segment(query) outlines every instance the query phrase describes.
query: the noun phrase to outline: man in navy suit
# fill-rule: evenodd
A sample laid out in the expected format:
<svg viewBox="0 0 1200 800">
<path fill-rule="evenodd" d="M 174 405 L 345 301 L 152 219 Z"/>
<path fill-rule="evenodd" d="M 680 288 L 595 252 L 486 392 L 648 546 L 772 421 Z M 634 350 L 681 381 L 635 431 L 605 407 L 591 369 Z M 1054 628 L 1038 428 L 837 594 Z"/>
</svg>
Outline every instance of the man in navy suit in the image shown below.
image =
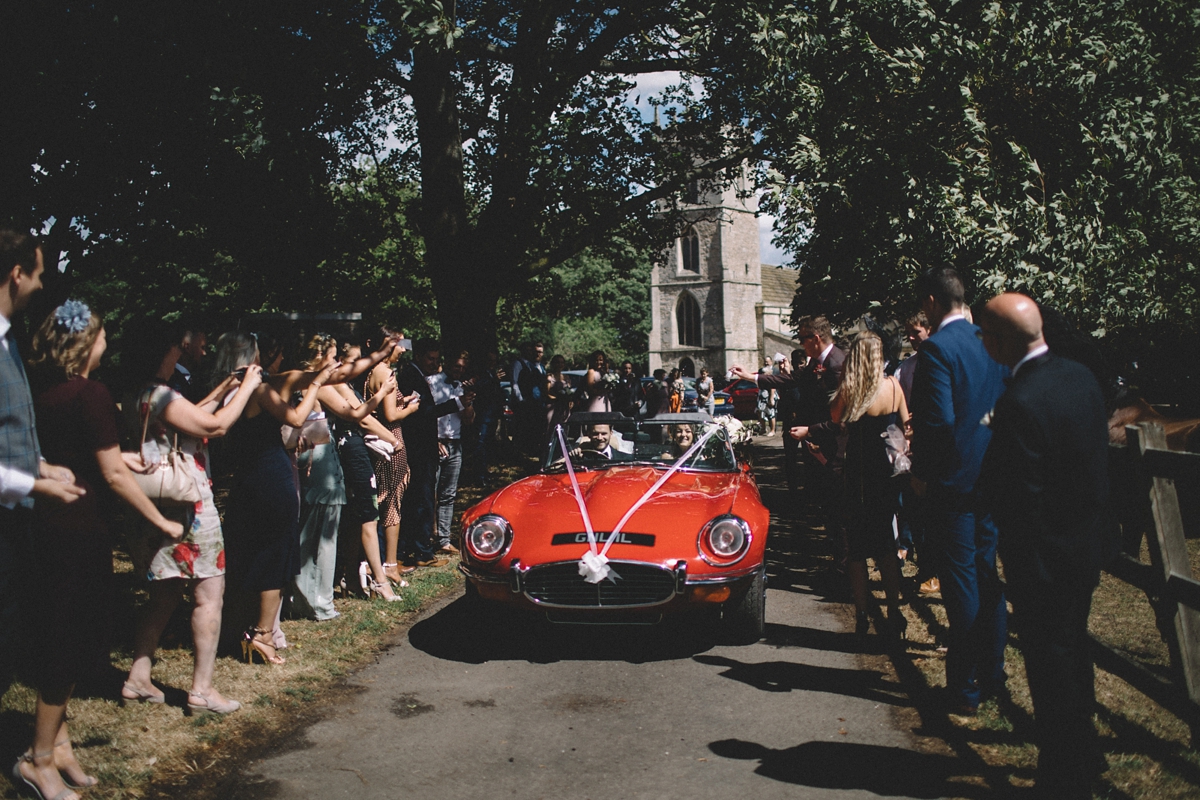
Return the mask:
<svg viewBox="0 0 1200 800">
<path fill-rule="evenodd" d="M 1037 788 L 1045 798 L 1090 798 L 1092 781 L 1104 767 L 1098 752 L 1093 718 L 1095 684 L 1086 623 L 1101 566 L 1117 551 L 1117 535 L 1109 512 L 1107 462 L 1108 439 L 1107 414 L 1099 385 L 1086 366 L 1050 353 L 1043 337 L 1041 315 L 1033 299 L 1010 292 L 990 300 L 980 318 L 984 345 L 993 358 L 1013 371 L 1007 390 L 997 403 L 991 421 L 992 436 L 979 482 L 981 493 L 997 522 L 1008 594 L 1012 602 L 1034 708 L 1036 739 L 1039 749 Z"/>
<path fill-rule="evenodd" d="M 945 267 L 928 270 L 917 281 L 918 300 L 934 332 L 921 346 L 912 393 L 912 472 L 916 491 L 926 497 L 927 546 L 936 550 L 942 596 L 949 623 L 946 665 L 948 706 L 955 714 L 974 715 L 982 699 L 1004 690 L 1004 652 L 1007 628 L 1005 599 L 996 566 L 997 531 L 990 517 L 978 505 L 975 485 L 992 434 L 985 421 L 1004 389 L 1005 368 L 991 360 L 978 337 L 978 328 L 967 320 L 963 283 L 955 270 Z"/>
</svg>

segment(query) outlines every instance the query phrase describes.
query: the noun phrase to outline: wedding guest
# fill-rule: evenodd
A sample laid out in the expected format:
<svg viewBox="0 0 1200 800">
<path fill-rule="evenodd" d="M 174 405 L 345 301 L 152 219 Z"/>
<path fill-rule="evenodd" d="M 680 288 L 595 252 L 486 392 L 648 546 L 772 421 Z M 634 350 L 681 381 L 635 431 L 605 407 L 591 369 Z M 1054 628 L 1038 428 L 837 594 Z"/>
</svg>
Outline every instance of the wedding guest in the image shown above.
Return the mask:
<svg viewBox="0 0 1200 800">
<path fill-rule="evenodd" d="M 619 377 L 619 382 L 613 389 L 611 393 L 614 409 L 628 416 L 634 416 L 639 410 L 641 398 L 641 381 L 635 372 L 633 363 L 627 360 L 622 362 Z"/>
<path fill-rule="evenodd" d="M 206 355 L 207 334 L 194 323 L 185 323 L 177 328 L 173 336 L 177 336 L 180 355 L 167 385 L 194 403 L 204 396 L 205 384 L 201 377 L 200 372 Z"/>
<path fill-rule="evenodd" d="M 604 379 L 609 371 L 607 358 L 603 351 L 598 350 L 589 355 L 588 367 L 584 379 L 583 396 L 580 401 L 583 411 L 592 412 L 604 412 L 612 410 L 612 401 L 610 395 L 610 384 Z"/>
<path fill-rule="evenodd" d="M 980 505 L 975 486 L 992 430 L 979 422 L 992 411 L 1005 388 L 1006 369 L 988 357 L 975 326 L 965 318 L 965 289 L 959 274 L 950 267 L 928 269 L 918 280 L 915 291 L 934 332 L 920 347 L 912 394 L 912 474 L 916 491 L 924 496 L 929 546 L 937 551 L 938 578 L 949 624 L 946 662 L 947 704 L 954 713 L 974 715 L 982 699 L 1003 691 L 1005 683 L 1004 654 L 1007 632 L 1006 602 L 996 563 L 997 530 L 989 514 Z"/>
<path fill-rule="evenodd" d="M 462 410 L 441 416 L 437 419 L 439 456 L 436 484 L 436 511 L 435 552 L 440 555 L 456 555 L 460 550 L 451 542 L 451 530 L 462 462 L 462 439 L 464 426 L 469 425 L 474 417 L 473 406 L 468 406 Z M 429 382 L 432 398 L 435 405 L 461 397 L 473 387 L 473 381 L 462 382 L 470 356 L 464 351 L 446 364 L 444 371 L 430 377 Z"/>
<path fill-rule="evenodd" d="M 167 514 L 181 522 L 187 534 L 179 541 L 166 537 L 152 524 L 131 526 L 130 547 L 136 567 L 148 580 L 149 601 L 135 635 L 133 662 L 120 696 L 127 701 L 163 703 L 166 696 L 151 683 L 151 668 L 160 637 L 187 588 L 194 598 L 191 619 L 194 654 L 193 676 L 187 702 L 192 709 L 222 713 L 237 711 L 241 703 L 226 699 L 212 684 L 221 623 L 225 582 L 225 548 L 220 516 L 213 497 L 206 442 L 225 435 L 239 417 L 253 392 L 261 382 L 261 369 L 255 365 L 248 366 L 244 376 L 229 375 L 196 405 L 170 385 L 183 349 L 180 338 L 166 331 L 134 326 L 127 330 L 123 361 L 139 373 L 147 376 L 126 404 L 127 429 L 140 445 L 133 468 L 141 468 L 147 451 L 160 460 L 173 450 L 179 451 L 201 498 L 194 508 L 167 509 Z M 222 408 L 221 400 L 232 392 L 234 397 Z"/>
<path fill-rule="evenodd" d="M 242 653 L 249 663 L 256 653 L 265 663 L 286 664 L 277 651 L 285 642 L 277 628 L 283 590 L 299 571 L 299 491 L 295 470 L 281 438 L 281 426 L 300 428 L 316 406 L 318 390 L 332 377 L 337 364 L 329 364 L 320 371 L 278 376 L 257 386 L 229 436 L 234 478 L 226 510 L 227 573 L 231 584 L 240 591 L 258 596 L 257 621 L 242 634 Z M 254 336 L 239 331 L 223 334 L 217 344 L 215 375 L 222 375 L 258 363 L 259 353 Z M 303 391 L 299 404 L 293 407 L 289 401 L 294 391 Z"/>
<path fill-rule="evenodd" d="M 384 573 L 388 579 L 398 584 L 403 580 L 402 576 L 413 571 L 411 567 L 400 564 L 398 549 L 403 501 L 411 480 L 410 455 L 404 433 L 404 420 L 419 410 L 421 399 L 416 392 L 405 394 L 397 385 L 395 391 L 386 396 L 375 413 L 397 443 L 389 458 L 376 457 L 374 462 L 378 485 L 377 499 L 383 531 Z M 366 385 L 367 393 L 373 394 L 390 378 L 396 382 L 395 364 L 405 350 L 397 347 L 388 361 L 375 367 L 371 372 Z"/>
<path fill-rule="evenodd" d="M 706 368 L 701 368 L 696 386 L 698 397 L 698 404 L 702 406 L 709 415 L 713 416 L 715 412 L 715 385 Z M 774 433 L 774 427 L 771 432 Z"/>
<path fill-rule="evenodd" d="M 831 421 L 846 425 L 847 440 L 842 497 L 845 505 L 848 552 L 847 569 L 856 608 L 856 634 L 866 634 L 869 625 L 867 557 L 874 557 L 882 578 L 888 605 L 887 624 L 891 635 L 903 638 L 908 622 L 899 609 L 900 572 L 893 536 L 893 519 L 899 507 L 901 483 L 907 476 L 893 477 L 893 467 L 882 437 L 890 425 L 904 430 L 909 416 L 903 393 L 896 378 L 886 376 L 882 342 L 879 336 L 868 331 L 857 337 L 844 363 L 841 383 L 831 408 Z"/>
<path fill-rule="evenodd" d="M 685 390 L 686 390 L 679 369 L 673 369 L 670 373 L 668 384 L 669 396 L 668 405 L 670 413 L 677 413 L 681 412 Z"/>
<path fill-rule="evenodd" d="M 571 412 L 573 390 L 571 385 L 570 378 L 563 373 L 566 368 L 566 359 L 561 355 L 555 355 L 550 361 L 545 392 L 548 400 L 546 410 L 546 426 L 544 438 L 548 441 L 557 425 L 565 423 Z"/>
<path fill-rule="evenodd" d="M 29 580 L 33 574 L 29 550 L 34 503 L 51 506 L 75 503 L 86 491 L 67 467 L 52 465 L 40 458 L 33 399 L 12 329 L 14 315 L 25 308 L 35 292 L 39 291 L 44 269 L 42 251 L 35 237 L 8 226 L 0 228 L 0 696 L 7 691 L 16 667 L 17 656 L 26 649 L 22 641 L 22 605 L 35 594 Z M 33 749 L 16 765 L 18 779 L 46 796 L 55 797 L 66 791 L 59 771 L 71 767 L 77 776 L 82 775 L 66 742 L 60 747 L 55 747 L 60 730 L 46 717 L 36 717 L 35 740 Z"/>
<path fill-rule="evenodd" d="M 331 433 L 330 441 L 299 448 L 297 456 L 301 488 L 300 570 L 295 580 L 291 597 L 293 612 L 320 621 L 336 618 L 339 614 L 333 606 L 334 579 L 337 567 L 337 538 L 343 507 L 348 503 L 341 463 Z M 385 383 L 367 402 L 352 409 L 337 389 L 345 383 L 325 385 L 318 390 L 318 402 L 327 419 L 341 415 L 354 423 L 374 410 L 395 387 L 394 378 Z M 303 370 L 316 373 L 332 364 L 337 364 L 337 342 L 330 334 L 317 334 L 305 345 Z M 355 360 L 366 363 L 360 368 L 364 371 L 391 355 L 390 343 L 371 358 Z M 396 599 L 388 588 L 387 594 Z"/>
<path fill-rule="evenodd" d="M 342 467 L 347 503 L 343 510 L 342 523 L 349 526 L 358 526 L 359 538 L 354 545 L 340 548 L 348 557 L 341 558 L 344 564 L 358 565 L 358 577 L 361 589 L 368 598 L 376 594 L 391 603 L 398 599 L 384 570 L 378 530 L 377 480 L 366 438 L 370 436 L 381 458 L 389 458 L 402 446 L 392 433 L 372 413 L 379 405 L 367 405 L 363 398 L 364 381 L 354 380 L 330 387 L 339 395 L 340 402 L 326 396 L 325 387 L 318 393 L 323 406 L 332 413 L 330 419 L 331 432 Z M 361 357 L 361 346 L 346 343 L 341 350 L 341 360 L 345 363 L 355 361 Z M 380 403 L 395 390 L 394 377 L 386 379 L 373 397 L 380 396 Z M 365 571 L 359 561 L 359 551 L 365 556 Z M 342 569 L 345 574 L 352 575 L 354 569 Z M 400 580 L 398 586 L 407 586 L 407 581 Z"/>
<path fill-rule="evenodd" d="M 466 392 L 460 397 L 453 397 L 439 404 L 434 403 L 427 377 L 436 374 L 440 360 L 440 348 L 435 339 L 422 339 L 415 342 L 413 360 L 403 368 L 397 379 L 399 393 L 420 394 L 420 402 L 415 412 L 407 416 L 401 423 L 412 470 L 413 484 L 405 494 L 401 511 L 401 552 L 410 562 L 410 566 L 439 567 L 449 562 L 445 559 L 437 557 L 433 550 L 436 501 L 435 490 L 439 454 L 437 421 L 439 417 L 464 410 L 473 401 L 474 393 Z"/>
<path fill-rule="evenodd" d="M 776 412 L 778 401 L 778 394 L 775 388 L 767 387 L 759 390 L 756 408 L 759 420 L 770 435 L 774 435 L 776 422 Z M 772 374 L 772 366 L 769 362 L 759 371 L 759 375 Z"/>
<path fill-rule="evenodd" d="M 111 507 L 105 503 L 115 494 L 172 540 L 183 537 L 183 524 L 166 518 L 141 490 L 121 457 L 115 403 L 104 385 L 89 378 L 107 349 L 102 319 L 81 302 L 69 299 L 50 314 L 33 337 L 30 367 L 42 455 L 69 468 L 85 493 L 75 502 L 64 505 L 39 504 L 34 507 L 33 574 L 70 576 L 31 600 L 27 620 L 36 636 L 30 639 L 33 673 L 38 689 L 33 745 L 14 767 L 14 776 L 40 794 L 63 798 L 74 795 L 63 786 L 59 771 L 77 788 L 96 786 L 97 779 L 84 773 L 73 753 L 66 722 L 66 706 L 76 682 L 109 662 L 109 639 L 113 603 Z"/>
<path fill-rule="evenodd" d="M 991 437 L 978 485 L 998 524 L 1007 595 L 1011 600 L 1033 704 L 1038 757 L 1036 791 L 1041 798 L 1092 798 L 1091 783 L 1107 767 L 1100 753 L 1094 721 L 1095 695 L 1088 617 L 1101 568 L 1116 554 L 1118 536 L 1109 508 L 1107 413 L 1100 388 L 1092 373 L 1080 363 L 1052 354 L 1044 338 L 1042 320 L 1036 302 L 1023 295 L 1005 292 L 988 302 L 979 316 L 984 346 L 993 359 L 1012 370 L 1007 389 L 997 402 L 991 418 Z"/>
<path fill-rule="evenodd" d="M 897 545 L 900 559 L 917 559 L 919 568 L 916 582 L 922 595 L 940 592 L 940 581 L 937 576 L 934 549 L 925 547 L 925 527 L 921 512 L 921 500 L 909 484 L 902 492 L 900 512 L 898 516 L 899 534 Z M 917 356 L 923 343 L 931 334 L 928 320 L 922 311 L 906 319 L 905 336 L 913 350 L 913 355 L 901 362 L 895 373 L 905 394 L 906 401 L 911 402 L 912 386 L 919 360 Z"/>
<path fill-rule="evenodd" d="M 514 362 L 512 373 L 512 390 L 516 413 L 517 437 L 521 451 L 528 455 L 540 456 L 543 443 L 539 440 L 544 427 L 544 410 L 545 400 L 543 392 L 545 381 L 545 368 L 542 363 L 544 355 L 544 345 L 540 341 L 523 345 L 521 358 Z"/>
</svg>

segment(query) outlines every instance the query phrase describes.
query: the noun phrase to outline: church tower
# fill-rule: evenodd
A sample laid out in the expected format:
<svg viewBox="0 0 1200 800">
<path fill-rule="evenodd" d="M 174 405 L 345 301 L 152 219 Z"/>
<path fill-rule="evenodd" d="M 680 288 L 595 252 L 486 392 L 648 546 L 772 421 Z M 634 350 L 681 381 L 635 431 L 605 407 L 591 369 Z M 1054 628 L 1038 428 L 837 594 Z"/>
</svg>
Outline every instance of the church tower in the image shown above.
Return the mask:
<svg viewBox="0 0 1200 800">
<path fill-rule="evenodd" d="M 753 196 L 743 197 L 749 188 L 744 176 L 723 190 L 707 192 L 694 183 L 682 207 L 690 224 L 681 237 L 665 250 L 652 269 L 650 295 L 652 322 L 649 346 L 649 370 L 681 368 L 684 375 L 696 376 L 703 366 L 715 377 L 723 376 L 734 363 L 753 369 L 758 366 L 760 348 L 756 307 L 762 307 L 762 284 L 756 206 Z"/>
</svg>

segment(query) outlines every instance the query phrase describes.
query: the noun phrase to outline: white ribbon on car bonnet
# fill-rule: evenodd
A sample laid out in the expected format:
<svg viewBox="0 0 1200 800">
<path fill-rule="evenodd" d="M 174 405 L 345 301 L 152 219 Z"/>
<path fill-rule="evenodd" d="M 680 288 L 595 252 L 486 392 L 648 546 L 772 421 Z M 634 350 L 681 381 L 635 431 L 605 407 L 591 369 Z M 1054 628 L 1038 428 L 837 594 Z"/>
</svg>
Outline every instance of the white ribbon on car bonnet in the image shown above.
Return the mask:
<svg viewBox="0 0 1200 800">
<path fill-rule="evenodd" d="M 622 528 L 638 509 L 648 501 L 666 481 L 692 457 L 718 430 L 720 426 L 714 426 L 687 450 L 626 512 L 612 531 L 602 550 L 598 548 L 598 542 L 571 462 L 562 427 L 558 425 L 556 429 L 567 470 L 584 523 L 588 539 L 589 550 L 582 557 L 579 563 L 579 572 L 587 582 L 595 584 L 607 578 L 611 581 L 620 577 L 608 564 L 607 553 L 617 539 Z"/>
</svg>

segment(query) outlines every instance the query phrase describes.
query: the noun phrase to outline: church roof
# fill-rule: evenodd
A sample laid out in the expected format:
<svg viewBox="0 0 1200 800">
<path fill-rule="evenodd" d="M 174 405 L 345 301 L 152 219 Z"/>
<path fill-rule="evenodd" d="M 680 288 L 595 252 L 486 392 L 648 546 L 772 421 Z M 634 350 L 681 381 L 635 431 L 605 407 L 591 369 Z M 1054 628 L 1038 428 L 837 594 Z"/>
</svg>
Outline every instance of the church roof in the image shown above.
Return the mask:
<svg viewBox="0 0 1200 800">
<path fill-rule="evenodd" d="M 790 307 L 795 296 L 798 273 L 795 269 L 772 265 L 762 264 L 761 268 L 762 290 L 762 301 L 765 306 L 779 306 Z"/>
</svg>

